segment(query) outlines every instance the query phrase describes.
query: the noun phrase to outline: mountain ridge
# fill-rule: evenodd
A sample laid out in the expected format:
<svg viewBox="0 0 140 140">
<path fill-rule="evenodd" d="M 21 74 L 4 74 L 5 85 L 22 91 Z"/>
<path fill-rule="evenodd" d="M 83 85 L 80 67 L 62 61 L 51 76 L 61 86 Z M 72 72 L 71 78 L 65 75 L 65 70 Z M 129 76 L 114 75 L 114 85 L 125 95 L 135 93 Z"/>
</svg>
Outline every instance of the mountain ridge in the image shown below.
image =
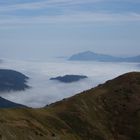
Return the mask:
<svg viewBox="0 0 140 140">
<path fill-rule="evenodd" d="M 89 90 L 85 91 L 74 96 L 52 104 L 43 108 L 39 109 L 5 109 L 0 110 L 0 135 L 2 139 L 11 140 L 32 140 L 30 139 L 39 140 L 57 140 L 61 139 L 62 140 L 135 140 L 139 140 L 140 138 L 140 89 L 140 72 L 132 72 L 120 76 L 116 78 Z"/>
<path fill-rule="evenodd" d="M 1 97 L 0 98 L 0 109 L 5 108 L 27 108 L 27 106 L 13 102 L 8 100 Z"/>
<path fill-rule="evenodd" d="M 140 55 L 139 55 L 132 57 L 119 57 L 110 55 L 97 53 L 90 51 L 86 51 L 84 52 L 78 53 L 71 56 L 68 60 L 71 61 L 94 61 L 109 62 L 140 62 Z"/>
</svg>

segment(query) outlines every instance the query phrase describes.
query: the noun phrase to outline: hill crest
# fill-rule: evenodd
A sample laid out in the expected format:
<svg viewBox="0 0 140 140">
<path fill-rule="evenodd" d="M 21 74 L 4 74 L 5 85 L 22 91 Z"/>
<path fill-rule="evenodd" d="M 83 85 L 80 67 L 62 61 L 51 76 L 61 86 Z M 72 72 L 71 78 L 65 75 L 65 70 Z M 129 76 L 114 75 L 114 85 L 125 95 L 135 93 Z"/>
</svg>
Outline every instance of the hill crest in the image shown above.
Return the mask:
<svg viewBox="0 0 140 140">
<path fill-rule="evenodd" d="M 21 140 L 30 140 L 31 138 L 35 140 L 42 140 L 46 139 L 51 140 L 59 139 L 64 140 L 139 140 L 140 138 L 140 90 L 140 72 L 134 72 L 130 73 L 127 73 L 105 83 L 100 85 L 95 88 L 85 91 L 74 96 L 55 103 L 41 109 L 16 109 L 0 110 L 1 115 L 0 118 L 0 133 L 2 138 L 13 140 L 20 139 Z M 11 123 L 13 125 L 7 125 Z M 6 131 L 2 131 L 5 129 Z"/>
</svg>

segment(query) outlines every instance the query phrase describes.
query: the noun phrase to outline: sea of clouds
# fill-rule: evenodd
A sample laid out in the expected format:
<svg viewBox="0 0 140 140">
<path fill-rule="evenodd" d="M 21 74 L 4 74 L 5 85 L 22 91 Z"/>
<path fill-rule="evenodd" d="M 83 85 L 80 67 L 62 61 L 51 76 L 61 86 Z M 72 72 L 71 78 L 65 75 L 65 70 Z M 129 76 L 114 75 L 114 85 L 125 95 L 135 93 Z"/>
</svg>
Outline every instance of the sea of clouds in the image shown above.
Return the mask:
<svg viewBox="0 0 140 140">
<path fill-rule="evenodd" d="M 140 68 L 137 63 L 114 63 L 92 62 L 80 62 L 64 61 L 40 62 L 12 60 L 4 60 L 4 62 L 0 64 L 0 68 L 8 69 L 12 69 L 20 72 L 31 78 L 28 80 L 28 85 L 32 87 L 32 88 L 25 90 L 27 91 L 14 92 L 4 93 L 0 93 L 0 96 L 7 99 L 17 103 L 19 103 L 32 107 L 42 107 L 53 102 L 72 96 L 84 90 L 86 90 L 96 86 L 101 83 L 105 83 L 104 82 L 122 74 L 132 71 L 139 71 L 140 69 Z M 48 80 L 53 77 L 66 75 L 67 74 L 85 75 L 88 76 L 88 79 L 85 79 L 78 82 L 68 83 L 62 83 L 58 81 L 54 81 Z"/>
</svg>

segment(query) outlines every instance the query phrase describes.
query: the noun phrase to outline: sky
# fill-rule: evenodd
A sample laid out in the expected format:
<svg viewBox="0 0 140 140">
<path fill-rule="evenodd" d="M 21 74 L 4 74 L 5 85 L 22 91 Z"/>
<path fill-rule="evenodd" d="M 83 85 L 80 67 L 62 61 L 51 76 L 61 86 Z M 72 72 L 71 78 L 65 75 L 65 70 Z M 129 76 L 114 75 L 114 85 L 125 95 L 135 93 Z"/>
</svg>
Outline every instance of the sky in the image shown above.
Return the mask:
<svg viewBox="0 0 140 140">
<path fill-rule="evenodd" d="M 69 56 L 76 53 L 89 50 L 95 52 L 115 55 L 120 56 L 131 56 L 140 54 L 140 1 L 138 0 L 21 0 L 0 0 L 0 57 L 3 58 L 17 59 L 32 60 L 46 60 L 50 58 L 61 56 Z"/>
</svg>

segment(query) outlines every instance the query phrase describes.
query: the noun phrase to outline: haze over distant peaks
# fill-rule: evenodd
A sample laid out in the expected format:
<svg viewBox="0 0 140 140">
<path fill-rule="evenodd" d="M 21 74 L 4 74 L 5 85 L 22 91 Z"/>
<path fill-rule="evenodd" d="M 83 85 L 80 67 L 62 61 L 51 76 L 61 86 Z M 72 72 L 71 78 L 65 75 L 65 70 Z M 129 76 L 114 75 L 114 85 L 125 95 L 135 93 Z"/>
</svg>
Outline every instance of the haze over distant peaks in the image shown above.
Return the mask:
<svg viewBox="0 0 140 140">
<path fill-rule="evenodd" d="M 91 51 L 84 51 L 86 52 L 82 52 L 77 54 L 72 55 L 69 59 L 71 61 L 93 61 L 108 62 L 140 62 L 140 55 L 132 57 L 123 57 L 125 58 L 121 57 L 119 57 L 103 54 L 95 53 Z"/>
</svg>

